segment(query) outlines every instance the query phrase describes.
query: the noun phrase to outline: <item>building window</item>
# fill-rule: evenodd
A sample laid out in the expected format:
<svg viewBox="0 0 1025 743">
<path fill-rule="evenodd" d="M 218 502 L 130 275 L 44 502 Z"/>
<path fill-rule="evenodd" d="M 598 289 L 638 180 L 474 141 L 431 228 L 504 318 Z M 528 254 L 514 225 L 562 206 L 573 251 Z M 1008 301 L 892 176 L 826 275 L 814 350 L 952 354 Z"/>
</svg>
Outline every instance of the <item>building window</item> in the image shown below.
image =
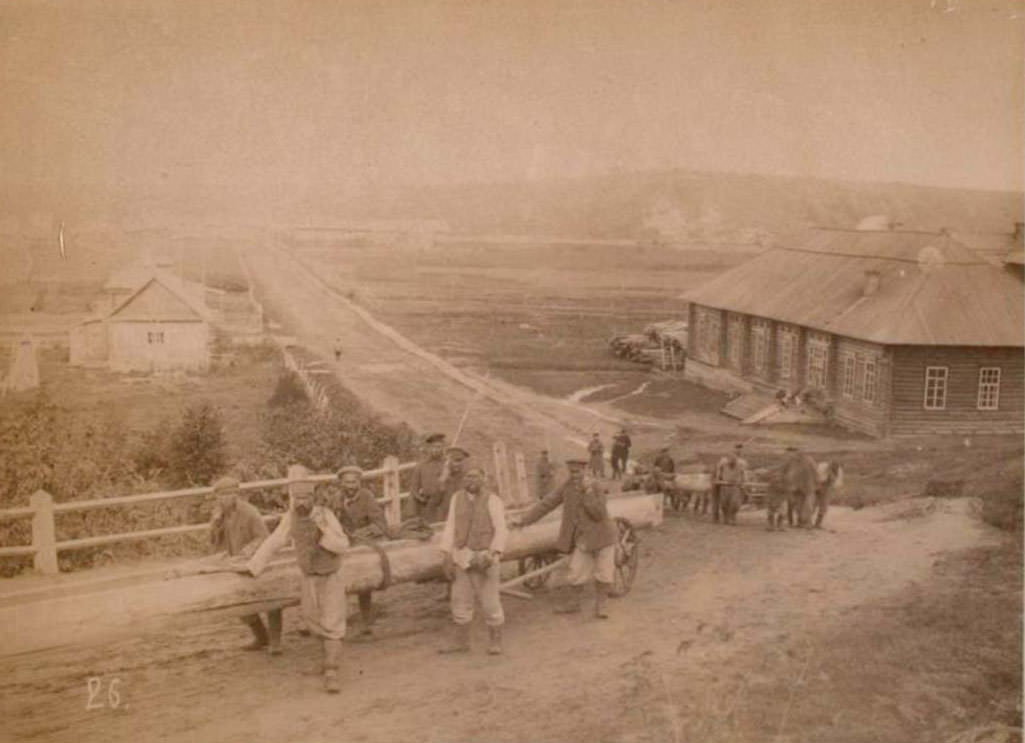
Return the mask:
<svg viewBox="0 0 1025 743">
<path fill-rule="evenodd" d="M 730 318 L 729 333 L 729 344 L 728 353 L 730 366 L 735 370 L 742 371 L 744 334 L 744 323 L 742 318 L 738 317 Z"/>
<path fill-rule="evenodd" d="M 757 321 L 752 324 L 752 364 L 755 375 L 767 377 L 768 357 L 768 325 L 763 321 Z"/>
<path fill-rule="evenodd" d="M 828 351 L 828 341 L 815 337 L 808 340 L 806 386 L 810 389 L 825 389 L 827 385 Z"/>
<path fill-rule="evenodd" d="M 780 382 L 789 382 L 794 378 L 795 366 L 795 359 L 797 348 L 797 334 L 793 329 L 781 327 L 779 333 L 779 340 L 780 344 L 779 355 L 779 376 L 778 378 Z"/>
<path fill-rule="evenodd" d="M 842 385 L 842 395 L 846 398 L 853 398 L 855 389 L 855 376 L 856 358 L 852 355 L 848 355 L 844 357 Z"/>
<path fill-rule="evenodd" d="M 997 410 L 999 403 L 999 393 L 1001 374 L 1001 369 L 998 367 L 985 367 L 980 369 L 978 386 L 977 407 L 980 410 Z"/>
<path fill-rule="evenodd" d="M 878 374 L 877 365 L 874 359 L 865 360 L 864 367 L 862 385 L 862 397 L 865 402 L 874 404 L 877 400 Z"/>
<path fill-rule="evenodd" d="M 927 367 L 925 377 L 924 408 L 928 410 L 944 410 L 946 405 L 947 385 L 949 369 L 945 367 Z"/>
<path fill-rule="evenodd" d="M 149 344 L 164 344 L 164 331 L 158 331 L 156 332 L 148 332 L 147 335 Z"/>
</svg>

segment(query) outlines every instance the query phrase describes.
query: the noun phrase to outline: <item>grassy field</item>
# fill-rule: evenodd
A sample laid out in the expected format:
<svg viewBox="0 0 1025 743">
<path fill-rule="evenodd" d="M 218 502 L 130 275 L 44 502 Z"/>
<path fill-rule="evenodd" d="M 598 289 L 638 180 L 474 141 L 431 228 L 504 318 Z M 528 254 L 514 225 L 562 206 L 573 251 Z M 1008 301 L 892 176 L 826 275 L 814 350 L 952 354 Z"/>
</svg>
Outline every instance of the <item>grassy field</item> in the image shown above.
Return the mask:
<svg viewBox="0 0 1025 743">
<path fill-rule="evenodd" d="M 334 285 L 417 342 L 458 364 L 488 368 L 501 377 L 546 392 L 570 393 L 575 390 L 548 372 L 620 372 L 636 371 L 641 368 L 613 357 L 606 344 L 614 334 L 638 332 L 649 322 L 680 317 L 683 307 L 679 294 L 743 260 L 748 254 L 652 247 L 462 244 L 429 250 L 376 247 L 305 248 L 300 255 L 323 269 Z"/>
</svg>

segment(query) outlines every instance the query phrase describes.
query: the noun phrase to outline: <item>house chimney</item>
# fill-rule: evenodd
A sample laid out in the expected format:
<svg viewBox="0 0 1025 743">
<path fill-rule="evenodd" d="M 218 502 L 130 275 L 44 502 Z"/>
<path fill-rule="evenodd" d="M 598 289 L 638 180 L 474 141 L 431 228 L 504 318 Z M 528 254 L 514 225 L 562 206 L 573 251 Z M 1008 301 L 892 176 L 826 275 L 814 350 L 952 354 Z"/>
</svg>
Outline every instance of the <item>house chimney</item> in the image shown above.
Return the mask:
<svg viewBox="0 0 1025 743">
<path fill-rule="evenodd" d="M 863 291 L 863 296 L 870 296 L 876 293 L 880 285 L 881 275 L 879 271 L 875 270 L 866 270 L 864 274 L 865 280 Z"/>
</svg>

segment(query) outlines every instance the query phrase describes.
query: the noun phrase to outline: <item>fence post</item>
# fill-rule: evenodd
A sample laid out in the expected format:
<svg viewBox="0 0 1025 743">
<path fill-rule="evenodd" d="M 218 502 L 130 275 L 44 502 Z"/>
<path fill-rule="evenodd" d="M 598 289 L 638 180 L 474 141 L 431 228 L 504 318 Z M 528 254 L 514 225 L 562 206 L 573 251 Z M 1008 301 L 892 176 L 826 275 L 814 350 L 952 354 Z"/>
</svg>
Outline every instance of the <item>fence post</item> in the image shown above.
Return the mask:
<svg viewBox="0 0 1025 743">
<path fill-rule="evenodd" d="M 59 573 L 55 533 L 55 526 L 53 500 L 50 494 L 42 490 L 38 490 L 30 498 L 30 504 L 34 511 L 32 519 L 32 545 L 35 550 L 33 558 L 34 569 L 45 575 L 53 575 Z"/>
<path fill-rule="evenodd" d="M 525 459 L 523 452 L 517 451 L 514 456 L 515 472 L 515 479 L 517 487 L 517 505 L 525 505 L 531 502 L 531 497 L 529 489 Z"/>
<path fill-rule="evenodd" d="M 387 500 L 385 511 L 386 519 L 390 527 L 397 527 L 401 522 L 401 501 L 400 496 L 399 461 L 397 457 L 393 455 L 385 456 L 382 466 L 385 471 L 382 479 L 383 495 Z"/>
</svg>

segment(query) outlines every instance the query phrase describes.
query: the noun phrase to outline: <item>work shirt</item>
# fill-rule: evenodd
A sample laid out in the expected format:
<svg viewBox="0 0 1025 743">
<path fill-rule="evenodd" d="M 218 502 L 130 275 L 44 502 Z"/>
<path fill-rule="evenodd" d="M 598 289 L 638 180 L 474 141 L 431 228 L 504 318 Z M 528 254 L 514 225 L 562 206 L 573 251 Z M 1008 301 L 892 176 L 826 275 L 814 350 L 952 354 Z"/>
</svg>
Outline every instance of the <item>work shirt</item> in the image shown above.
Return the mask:
<svg viewBox="0 0 1025 743">
<path fill-rule="evenodd" d="M 535 505 L 521 518 L 524 526 L 536 521 L 562 504 L 563 508 L 559 534 L 556 549 L 567 554 L 577 547 L 589 551 L 595 551 L 615 543 L 618 538 L 617 526 L 608 514 L 604 494 L 596 484 L 585 484 L 567 480 L 562 486 Z"/>
<path fill-rule="evenodd" d="M 283 516 L 277 527 L 263 542 L 252 557 L 247 563 L 247 567 L 254 576 L 263 572 L 273 555 L 291 541 L 296 542 L 297 549 L 305 545 L 309 550 L 312 546 L 306 543 L 300 546 L 294 532 L 295 522 L 299 520 L 291 508 Z M 324 506 L 314 505 L 309 518 L 319 532 L 316 546 L 340 556 L 349 546 L 349 540 L 333 512 Z M 299 561 L 301 567 L 304 563 L 305 557 Z"/>
<path fill-rule="evenodd" d="M 613 438 L 613 442 L 612 449 L 614 453 L 625 453 L 629 451 L 632 442 L 628 434 L 621 433 L 615 435 Z"/>
<path fill-rule="evenodd" d="M 227 514 L 217 510 L 211 522 L 210 542 L 216 552 L 226 552 L 232 557 L 255 550 L 257 544 L 268 536 L 269 532 L 258 510 L 248 502 L 239 499 Z"/>
<path fill-rule="evenodd" d="M 664 473 L 675 473 L 675 463 L 671 456 L 667 453 L 665 454 L 659 454 L 654 461 L 654 467 L 660 470 Z"/>
<path fill-rule="evenodd" d="M 381 530 L 382 534 L 387 535 L 389 530 L 384 511 L 370 490 L 360 487 L 351 497 L 343 493 L 337 506 L 334 510 L 343 529 L 350 538 L 356 536 L 357 531 L 372 525 Z"/>
<path fill-rule="evenodd" d="M 442 480 L 442 474 L 447 461 L 443 458 L 434 459 L 430 458 L 419 463 L 413 470 L 410 491 L 414 504 L 415 513 L 429 523 L 444 519 L 445 513 L 441 511 L 441 505 L 445 498 L 446 491 L 445 484 Z"/>
<path fill-rule="evenodd" d="M 460 490 L 454 494 L 440 539 L 440 548 L 443 553 L 451 554 L 455 564 L 466 569 L 474 552 L 487 551 L 499 553 L 504 552 L 508 535 L 503 502 L 496 494 L 484 491 L 475 495 L 465 490 Z M 481 507 L 486 498 L 486 509 Z M 491 539 L 483 540 L 489 533 Z"/>
</svg>

